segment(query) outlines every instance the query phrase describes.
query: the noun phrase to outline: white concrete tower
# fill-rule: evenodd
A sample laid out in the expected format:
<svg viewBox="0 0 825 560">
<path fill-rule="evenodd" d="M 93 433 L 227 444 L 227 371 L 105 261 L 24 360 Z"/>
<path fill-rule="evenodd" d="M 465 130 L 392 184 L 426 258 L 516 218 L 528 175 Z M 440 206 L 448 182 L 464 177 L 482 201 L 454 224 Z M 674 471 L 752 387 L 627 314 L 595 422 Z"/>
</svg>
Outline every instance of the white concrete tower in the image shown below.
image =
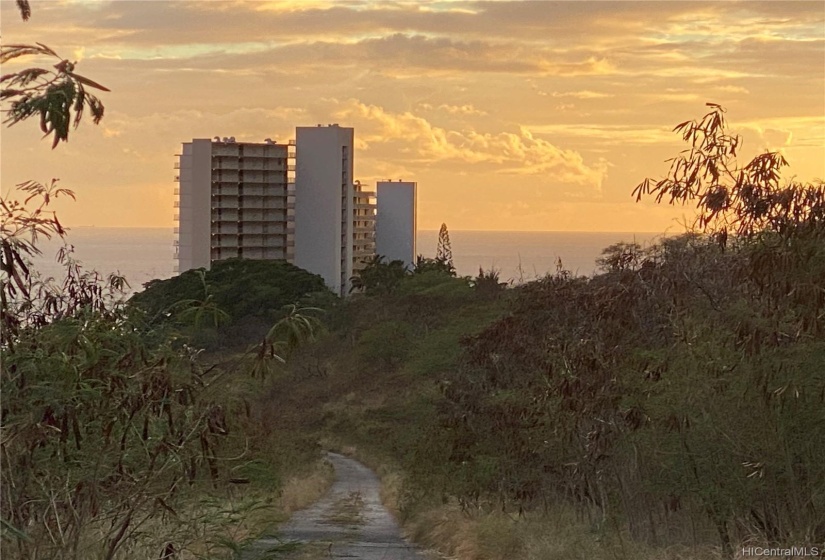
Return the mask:
<svg viewBox="0 0 825 560">
<path fill-rule="evenodd" d="M 386 257 L 387 261 L 402 260 L 409 269 L 414 266 L 416 255 L 416 205 L 417 183 L 405 181 L 379 181 L 376 186 L 377 196 L 376 239 L 376 254 Z"/>
<path fill-rule="evenodd" d="M 354 129 L 334 125 L 296 128 L 295 231 L 295 264 L 300 267 L 323 277 L 328 287 L 340 295 L 347 295 L 353 270 L 354 252 L 354 208 L 353 159 Z"/>
</svg>

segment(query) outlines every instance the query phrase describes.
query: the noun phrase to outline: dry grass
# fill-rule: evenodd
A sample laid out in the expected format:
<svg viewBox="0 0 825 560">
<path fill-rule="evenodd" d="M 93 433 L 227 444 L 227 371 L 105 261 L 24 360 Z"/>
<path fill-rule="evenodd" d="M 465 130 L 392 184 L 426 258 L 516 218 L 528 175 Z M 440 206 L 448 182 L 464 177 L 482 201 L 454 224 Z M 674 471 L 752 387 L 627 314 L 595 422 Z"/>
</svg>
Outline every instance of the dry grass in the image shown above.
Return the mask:
<svg viewBox="0 0 825 560">
<path fill-rule="evenodd" d="M 454 505 L 447 505 L 419 513 L 406 524 L 412 539 L 454 560 L 721 560 L 721 554 L 713 547 L 680 547 L 654 548 L 610 532 L 598 532 L 580 520 L 570 511 L 559 509 L 542 516 L 525 519 L 499 513 L 469 516 Z"/>
<path fill-rule="evenodd" d="M 304 509 L 317 500 L 330 488 L 334 480 L 334 471 L 330 463 L 326 461 L 318 461 L 305 476 L 298 476 L 288 479 L 283 487 L 279 501 L 280 509 L 287 517 L 297 510 Z"/>
</svg>

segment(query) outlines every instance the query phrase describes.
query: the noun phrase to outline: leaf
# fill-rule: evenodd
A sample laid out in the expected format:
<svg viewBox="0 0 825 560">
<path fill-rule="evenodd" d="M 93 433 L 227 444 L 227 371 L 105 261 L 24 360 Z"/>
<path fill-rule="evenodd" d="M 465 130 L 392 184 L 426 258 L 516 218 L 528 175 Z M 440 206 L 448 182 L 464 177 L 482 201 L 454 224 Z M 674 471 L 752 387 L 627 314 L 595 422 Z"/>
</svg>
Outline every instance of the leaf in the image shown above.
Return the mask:
<svg viewBox="0 0 825 560">
<path fill-rule="evenodd" d="M 85 85 L 99 89 L 103 91 L 110 92 L 111 90 L 83 76 L 71 72 L 66 73 L 77 81 Z"/>
<path fill-rule="evenodd" d="M 31 539 L 25 532 L 15 527 L 9 522 L 6 519 L 0 518 L 0 528 L 2 528 L 2 531 L 0 531 L 4 540 L 11 540 L 11 537 L 15 539 L 20 540 L 30 541 Z"/>
<path fill-rule="evenodd" d="M 21 16 L 24 21 L 28 21 L 31 16 L 31 8 L 28 0 L 16 0 L 17 5 L 20 12 Z"/>
</svg>

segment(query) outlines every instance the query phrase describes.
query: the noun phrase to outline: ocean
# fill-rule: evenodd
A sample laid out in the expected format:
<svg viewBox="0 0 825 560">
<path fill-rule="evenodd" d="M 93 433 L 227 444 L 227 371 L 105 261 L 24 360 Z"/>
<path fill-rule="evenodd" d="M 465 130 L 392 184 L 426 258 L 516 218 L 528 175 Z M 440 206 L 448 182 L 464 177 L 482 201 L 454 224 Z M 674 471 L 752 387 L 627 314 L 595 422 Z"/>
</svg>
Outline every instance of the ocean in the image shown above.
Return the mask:
<svg viewBox="0 0 825 560">
<path fill-rule="evenodd" d="M 556 271 L 556 263 L 560 258 L 564 268 L 578 275 L 592 275 L 596 270 L 596 261 L 604 248 L 621 241 L 629 242 L 634 241 L 644 246 L 661 238 L 661 234 L 653 233 L 473 231 L 450 231 L 453 261 L 459 276 L 476 276 L 480 268 L 498 270 L 501 280 L 516 283 L 532 280 Z M 165 279 L 174 275 L 173 244 L 175 236 L 171 228 L 119 228 L 79 227 L 70 229 L 67 240 L 75 249 L 75 258 L 82 262 L 85 268 L 96 270 L 104 275 L 113 272 L 123 274 L 131 286 L 132 292 L 141 290 L 143 284 L 153 279 Z M 55 256 L 60 244 L 54 239 L 39 242 L 44 254 L 35 260 L 35 267 L 45 276 L 59 276 L 60 268 L 55 262 Z M 418 231 L 417 253 L 434 258 L 437 245 L 438 231 Z"/>
</svg>

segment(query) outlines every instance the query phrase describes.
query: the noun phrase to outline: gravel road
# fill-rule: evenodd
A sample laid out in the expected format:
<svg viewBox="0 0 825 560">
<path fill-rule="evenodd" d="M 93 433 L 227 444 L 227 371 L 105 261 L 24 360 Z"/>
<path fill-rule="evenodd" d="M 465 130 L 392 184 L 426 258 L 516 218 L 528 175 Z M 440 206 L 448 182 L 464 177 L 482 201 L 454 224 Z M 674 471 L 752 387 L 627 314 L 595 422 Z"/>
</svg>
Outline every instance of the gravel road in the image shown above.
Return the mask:
<svg viewBox="0 0 825 560">
<path fill-rule="evenodd" d="M 269 557 L 302 560 L 341 558 L 365 560 L 424 560 L 429 557 L 402 539 L 399 527 L 390 513 L 382 504 L 379 496 L 380 482 L 372 471 L 357 461 L 335 453 L 328 453 L 327 458 L 335 468 L 335 481 L 327 493 L 318 501 L 306 509 L 295 513 L 291 519 L 279 528 L 279 539 L 271 538 L 262 539 L 244 556 L 252 560 L 262 560 Z M 282 549 L 277 555 L 267 556 L 266 549 Z M 291 547 L 291 551 L 282 550 Z"/>
</svg>

